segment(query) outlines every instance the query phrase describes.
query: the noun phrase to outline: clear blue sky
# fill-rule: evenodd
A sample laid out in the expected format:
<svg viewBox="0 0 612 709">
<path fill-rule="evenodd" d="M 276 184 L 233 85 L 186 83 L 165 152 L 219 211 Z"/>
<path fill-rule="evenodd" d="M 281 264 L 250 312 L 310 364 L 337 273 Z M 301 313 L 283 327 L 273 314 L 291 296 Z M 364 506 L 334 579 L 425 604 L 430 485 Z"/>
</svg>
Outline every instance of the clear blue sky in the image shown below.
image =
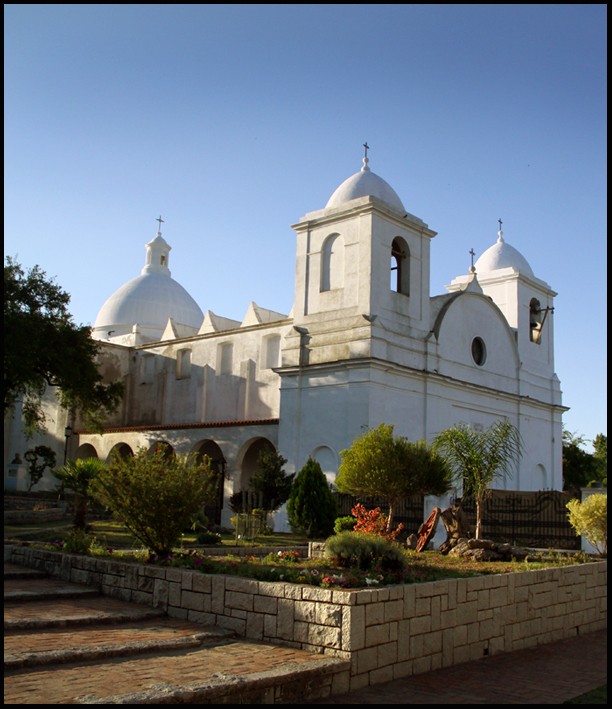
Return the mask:
<svg viewBox="0 0 612 709">
<path fill-rule="evenodd" d="M 590 439 L 607 431 L 606 44 L 606 5 L 30 5 L 5 4 L 5 252 L 27 268 L 38 265 L 71 295 L 70 311 L 77 323 L 92 324 L 105 300 L 144 266 L 145 244 L 157 233 L 157 216 L 164 217 L 163 236 L 172 247 L 170 266 L 173 278 L 186 288 L 204 310 L 241 321 L 250 303 L 289 314 L 293 299 L 295 239 L 291 227 L 304 213 L 322 208 L 337 185 L 361 168 L 362 143 L 370 143 L 370 168 L 391 184 L 407 208 L 439 233 L 432 243 L 431 295 L 440 294 L 455 276 L 468 273 L 471 247 L 478 255 L 496 241 L 499 217 L 503 220 L 504 239 L 523 254 L 536 274 L 558 292 L 555 304 L 556 369 L 569 411 L 564 417 L 566 429 Z"/>
</svg>

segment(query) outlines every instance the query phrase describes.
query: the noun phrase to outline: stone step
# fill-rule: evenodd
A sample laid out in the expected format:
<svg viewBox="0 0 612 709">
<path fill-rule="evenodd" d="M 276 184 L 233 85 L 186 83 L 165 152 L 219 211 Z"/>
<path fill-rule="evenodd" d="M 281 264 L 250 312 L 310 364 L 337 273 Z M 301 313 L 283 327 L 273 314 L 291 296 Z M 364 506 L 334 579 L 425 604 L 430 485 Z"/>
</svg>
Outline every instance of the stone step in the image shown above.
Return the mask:
<svg viewBox="0 0 612 709">
<path fill-rule="evenodd" d="M 234 637 L 234 633 L 220 628 L 208 627 L 177 619 L 163 617 L 155 619 L 118 622 L 110 624 L 86 624 L 68 627 L 38 627 L 34 629 L 15 628 L 4 633 L 4 664 L 5 670 L 62 663 L 108 658 L 115 656 L 165 652 L 170 650 L 191 647 L 199 647 L 221 642 Z"/>
<path fill-rule="evenodd" d="M 128 603 L 116 599 L 105 597 L 96 592 L 86 596 L 68 595 L 64 597 L 54 596 L 48 598 L 28 598 L 27 602 L 17 599 L 5 600 L 4 609 L 4 630 L 51 628 L 56 627 L 67 627 L 96 624 L 109 624 L 158 618 L 166 616 L 162 611 L 146 606 Z"/>
<path fill-rule="evenodd" d="M 301 703 L 308 698 L 316 699 L 327 695 L 335 674 L 348 671 L 348 662 L 294 649 L 235 639 L 220 642 L 211 646 L 185 649 L 176 649 L 147 655 L 114 657 L 103 660 L 72 662 L 68 664 L 5 671 L 4 704 L 42 703 L 47 704 L 151 704 L 174 703 L 209 704 L 258 703 L 262 704 Z"/>
<path fill-rule="evenodd" d="M 191 703 L 207 704 L 244 703 L 297 703 L 328 696 L 333 682 L 347 682 L 349 661 L 300 650 L 241 639 L 226 630 L 168 617 L 156 609 L 103 596 L 92 589 L 83 595 L 84 587 L 52 579 L 19 574 L 18 570 L 11 569 L 11 578 L 5 578 L 5 665 L 4 704 L 129 704 Z"/>
<path fill-rule="evenodd" d="M 36 578 L 41 579 L 49 577 L 45 572 L 36 569 L 32 569 L 5 562 L 4 567 L 4 580 L 11 579 L 25 579 L 29 578 L 32 579 Z"/>
<path fill-rule="evenodd" d="M 94 588 L 43 577 L 22 576 L 5 579 L 4 586 L 4 603 L 23 602 L 57 599 L 73 599 L 99 596 L 99 590 Z"/>
</svg>

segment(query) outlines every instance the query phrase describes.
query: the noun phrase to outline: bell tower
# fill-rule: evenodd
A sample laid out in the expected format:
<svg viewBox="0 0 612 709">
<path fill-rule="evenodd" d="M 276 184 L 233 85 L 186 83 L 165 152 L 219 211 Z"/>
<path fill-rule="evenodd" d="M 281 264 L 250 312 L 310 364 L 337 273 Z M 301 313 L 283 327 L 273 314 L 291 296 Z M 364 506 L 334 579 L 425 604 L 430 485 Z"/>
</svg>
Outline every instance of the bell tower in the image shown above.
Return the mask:
<svg viewBox="0 0 612 709">
<path fill-rule="evenodd" d="M 520 252 L 505 240 L 500 218 L 496 242 L 481 254 L 473 267 L 483 291 L 500 309 L 514 333 L 521 362 L 521 376 L 535 386 L 542 377 L 542 387 L 549 388 L 550 377 L 554 377 L 554 298 L 557 294 L 548 284 L 536 276 L 528 262 Z M 446 289 L 452 291 L 460 290 L 468 277 L 460 275 Z"/>
<path fill-rule="evenodd" d="M 429 300 L 430 240 L 436 235 L 422 220 L 406 211 L 395 191 L 383 179 L 371 172 L 366 151 L 361 170 L 344 181 L 331 196 L 324 209 L 306 214 L 293 227 L 296 233 L 296 269 L 294 311 L 295 346 L 300 339 L 302 351 L 300 359 L 288 338 L 283 363 L 289 365 L 305 364 L 304 347 L 310 364 L 372 356 L 384 356 L 385 340 L 400 334 L 422 337 L 429 327 Z"/>
</svg>

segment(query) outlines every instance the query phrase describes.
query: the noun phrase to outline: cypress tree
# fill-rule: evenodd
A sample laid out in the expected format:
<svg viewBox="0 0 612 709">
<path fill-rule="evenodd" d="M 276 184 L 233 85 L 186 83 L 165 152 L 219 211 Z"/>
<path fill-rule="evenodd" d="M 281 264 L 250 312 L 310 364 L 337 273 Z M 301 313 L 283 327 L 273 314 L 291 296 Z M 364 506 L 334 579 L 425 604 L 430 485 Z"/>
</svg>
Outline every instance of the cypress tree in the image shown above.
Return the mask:
<svg viewBox="0 0 612 709">
<path fill-rule="evenodd" d="M 291 489 L 287 506 L 289 522 L 294 532 L 302 532 L 309 538 L 319 538 L 326 537 L 332 534 L 335 520 L 337 515 L 337 504 L 326 477 L 317 461 L 313 459 L 309 459 L 302 469 L 298 472 Z"/>
</svg>

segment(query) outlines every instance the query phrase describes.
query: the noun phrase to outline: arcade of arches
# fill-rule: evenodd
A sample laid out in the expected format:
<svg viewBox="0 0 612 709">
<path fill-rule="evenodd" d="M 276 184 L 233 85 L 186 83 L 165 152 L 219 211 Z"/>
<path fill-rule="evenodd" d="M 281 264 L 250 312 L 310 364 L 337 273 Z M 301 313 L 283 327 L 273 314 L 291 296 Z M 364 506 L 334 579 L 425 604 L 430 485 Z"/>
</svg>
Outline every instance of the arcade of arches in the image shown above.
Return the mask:
<svg viewBox="0 0 612 709">
<path fill-rule="evenodd" d="M 247 442 L 238 456 L 237 463 L 238 470 L 235 475 L 230 476 L 227 467 L 227 461 L 220 446 L 214 441 L 209 439 L 200 442 L 191 449 L 201 459 L 208 456 L 213 472 L 217 475 L 218 481 L 216 497 L 205 506 L 203 513 L 210 524 L 221 525 L 222 521 L 221 515 L 225 503 L 230 496 L 236 492 L 248 490 L 251 478 L 257 469 L 257 462 L 262 449 L 274 449 L 273 444 L 267 439 L 260 436 Z M 134 455 L 134 450 L 126 443 L 118 443 L 112 448 L 105 461 L 109 463 L 115 455 L 126 457 Z M 100 457 L 94 446 L 90 444 L 83 444 L 78 449 L 74 457 L 78 459 Z M 149 444 L 149 451 L 153 452 L 162 444 L 165 448 L 167 455 L 172 455 L 175 451 L 174 447 L 168 442 L 160 438 Z M 235 489 L 230 488 L 230 477 L 235 479 Z"/>
</svg>

